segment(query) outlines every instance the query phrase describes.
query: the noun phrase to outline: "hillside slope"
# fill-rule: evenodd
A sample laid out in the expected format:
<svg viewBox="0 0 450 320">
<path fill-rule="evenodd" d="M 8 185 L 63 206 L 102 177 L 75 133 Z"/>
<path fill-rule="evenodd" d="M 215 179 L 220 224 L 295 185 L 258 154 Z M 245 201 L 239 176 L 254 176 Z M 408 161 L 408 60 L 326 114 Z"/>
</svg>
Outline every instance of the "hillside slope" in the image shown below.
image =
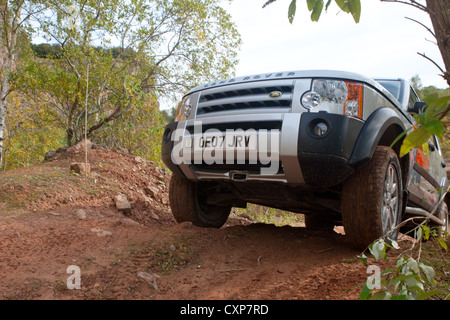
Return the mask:
<svg viewBox="0 0 450 320">
<path fill-rule="evenodd" d="M 170 176 L 162 169 L 138 157 L 113 151 L 93 149 L 87 154 L 92 171 L 86 176 L 69 171 L 71 163 L 84 161 L 84 153 L 60 153 L 40 165 L 0 173 L 0 299 L 358 299 L 361 285 L 367 277 L 366 268 L 355 259 L 359 253 L 347 241 L 344 235 L 333 232 L 319 232 L 291 226 L 278 227 L 249 221 L 232 213 L 226 225 L 220 229 L 197 228 L 188 223 L 176 224 L 168 206 L 168 188 Z M 124 194 L 133 208 L 129 212 L 120 212 L 113 201 L 118 194 Z M 74 267 L 79 269 L 80 288 L 73 288 L 75 271 Z M 404 246 L 410 244 L 410 239 L 399 242 Z M 383 262 L 382 269 L 391 262 Z"/>
</svg>

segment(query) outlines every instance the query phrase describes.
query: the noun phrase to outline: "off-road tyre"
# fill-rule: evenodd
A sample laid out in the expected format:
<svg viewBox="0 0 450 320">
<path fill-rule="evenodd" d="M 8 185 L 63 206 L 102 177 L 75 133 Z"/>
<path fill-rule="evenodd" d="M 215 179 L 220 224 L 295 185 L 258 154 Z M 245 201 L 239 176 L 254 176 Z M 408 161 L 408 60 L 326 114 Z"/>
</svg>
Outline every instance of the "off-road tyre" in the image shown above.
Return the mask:
<svg viewBox="0 0 450 320">
<path fill-rule="evenodd" d="M 204 200 L 205 193 L 201 182 L 194 182 L 176 174 L 172 174 L 169 189 L 169 198 L 171 210 L 175 220 L 179 223 L 188 221 L 199 227 L 211 227 L 220 228 L 227 220 L 231 210 L 231 206 L 216 206 L 206 204 Z"/>
<path fill-rule="evenodd" d="M 401 219 L 402 207 L 402 195 L 403 191 L 401 171 L 401 167 L 397 155 L 391 148 L 384 146 L 378 146 L 375 151 L 372 158 L 356 170 L 352 176 L 344 182 L 342 193 L 342 215 L 345 232 L 357 248 L 363 250 L 374 241 L 383 237 L 386 242 L 396 241 L 398 236 L 398 228 L 393 232 L 390 231 L 398 225 Z M 394 183 L 389 188 L 389 182 L 391 178 L 396 185 L 394 190 Z M 383 224 L 383 218 L 388 218 L 385 222 Z"/>
</svg>

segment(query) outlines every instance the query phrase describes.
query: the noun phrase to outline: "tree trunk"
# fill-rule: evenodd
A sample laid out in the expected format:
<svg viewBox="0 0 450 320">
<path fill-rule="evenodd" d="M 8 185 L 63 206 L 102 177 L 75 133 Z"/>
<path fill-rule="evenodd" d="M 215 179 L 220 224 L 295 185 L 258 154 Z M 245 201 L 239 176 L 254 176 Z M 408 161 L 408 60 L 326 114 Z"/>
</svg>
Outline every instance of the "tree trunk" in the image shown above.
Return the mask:
<svg viewBox="0 0 450 320">
<path fill-rule="evenodd" d="M 0 18 L 1 22 L 0 35 L 0 165 L 2 164 L 4 139 L 6 128 L 7 98 L 10 92 L 9 75 L 13 70 L 17 54 L 16 44 L 19 30 L 21 23 L 19 23 L 20 19 L 20 14 L 24 1 L 19 1 L 16 5 L 15 12 L 10 10 L 8 1 L 4 1 L 0 0 Z"/>
<path fill-rule="evenodd" d="M 445 68 L 444 77 L 450 87 L 450 0 L 427 0 L 427 8 L 433 27 L 437 40 L 438 47 L 442 56 Z"/>
</svg>

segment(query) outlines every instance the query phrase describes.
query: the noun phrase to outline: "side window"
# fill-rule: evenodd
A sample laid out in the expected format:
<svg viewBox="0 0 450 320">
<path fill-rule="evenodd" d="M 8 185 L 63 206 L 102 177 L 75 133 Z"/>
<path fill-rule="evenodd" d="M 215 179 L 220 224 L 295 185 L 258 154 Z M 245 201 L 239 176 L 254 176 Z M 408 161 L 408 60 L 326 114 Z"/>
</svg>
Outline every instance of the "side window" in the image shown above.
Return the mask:
<svg viewBox="0 0 450 320">
<path fill-rule="evenodd" d="M 410 87 L 410 93 L 408 105 L 408 108 L 413 108 L 415 103 L 415 102 L 420 101 L 417 95 L 412 87 Z"/>
</svg>

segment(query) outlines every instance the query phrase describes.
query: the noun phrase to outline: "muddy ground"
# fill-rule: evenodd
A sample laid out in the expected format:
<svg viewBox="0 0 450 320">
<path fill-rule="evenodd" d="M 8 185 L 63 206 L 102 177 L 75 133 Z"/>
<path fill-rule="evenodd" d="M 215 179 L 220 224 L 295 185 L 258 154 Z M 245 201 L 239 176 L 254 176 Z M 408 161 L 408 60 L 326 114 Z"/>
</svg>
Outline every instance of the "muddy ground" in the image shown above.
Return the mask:
<svg viewBox="0 0 450 320">
<path fill-rule="evenodd" d="M 177 224 L 172 217 L 168 205 L 169 173 L 136 156 L 106 150 L 91 150 L 88 155 L 92 170 L 87 176 L 69 171 L 70 163 L 84 160 L 84 154 L 58 154 L 49 161 L 37 166 L 0 173 L 0 299 L 46 299 L 69 300 L 77 299 L 186 300 L 255 300 L 356 300 L 367 277 L 366 268 L 356 257 L 360 252 L 354 249 L 342 233 L 312 231 L 300 226 L 277 226 L 255 222 L 232 213 L 226 225 L 220 229 L 198 228 L 189 223 Z M 118 211 L 113 200 L 119 193 L 125 194 L 132 206 L 131 214 Z M 391 252 L 389 261 L 378 265 L 383 269 L 397 257 Z M 407 247 L 411 240 L 407 238 L 399 243 Z M 147 191 L 150 185 L 154 191 Z"/>
</svg>

